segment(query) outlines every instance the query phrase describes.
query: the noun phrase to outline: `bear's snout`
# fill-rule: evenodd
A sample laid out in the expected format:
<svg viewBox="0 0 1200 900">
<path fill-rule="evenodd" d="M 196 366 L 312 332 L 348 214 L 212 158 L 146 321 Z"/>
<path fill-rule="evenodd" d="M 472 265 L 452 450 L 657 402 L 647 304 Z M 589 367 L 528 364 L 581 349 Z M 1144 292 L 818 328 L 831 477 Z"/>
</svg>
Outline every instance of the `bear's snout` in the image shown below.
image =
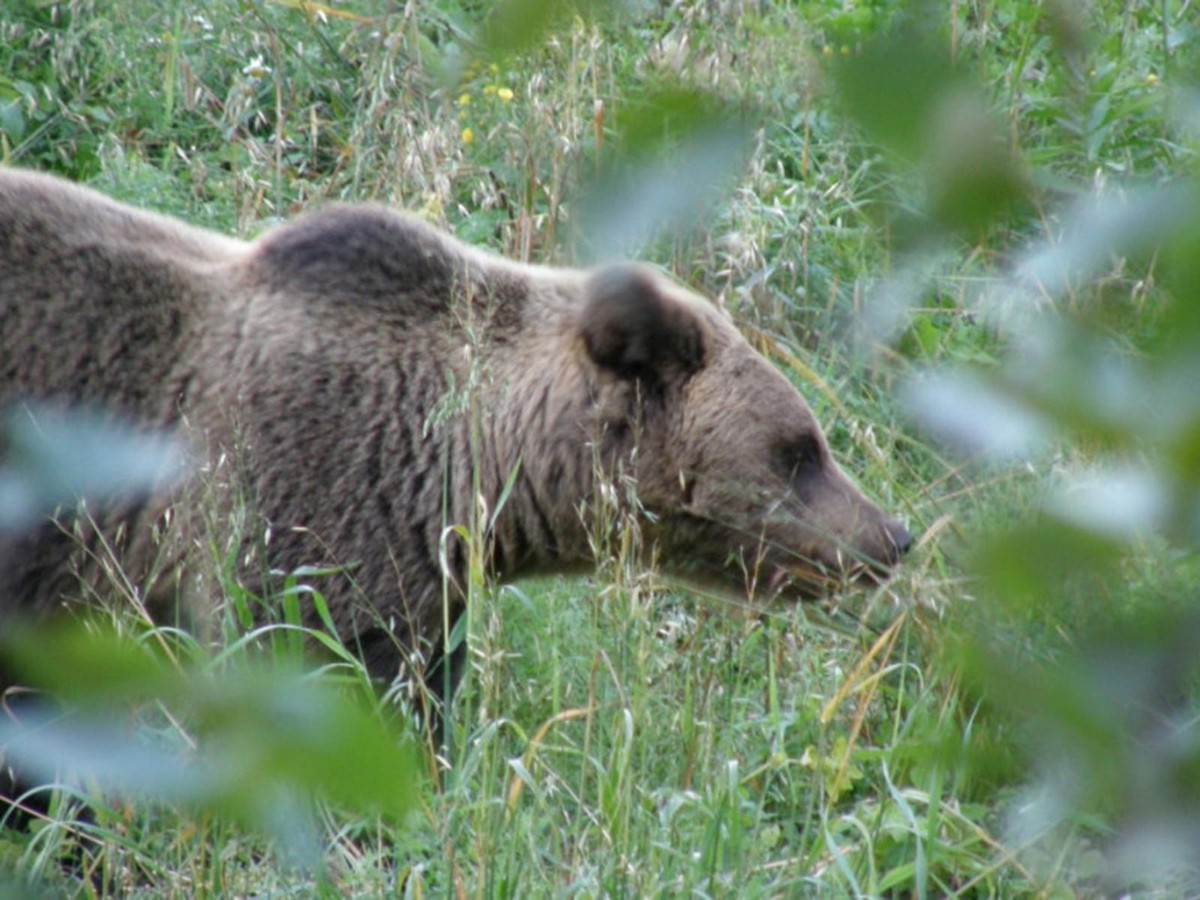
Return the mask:
<svg viewBox="0 0 1200 900">
<path fill-rule="evenodd" d="M 910 531 L 900 519 L 887 516 L 882 518 L 874 540 L 877 546 L 866 556 L 865 565 L 861 570 L 861 577 L 870 582 L 883 584 L 891 575 L 893 570 L 912 547 L 914 539 Z"/>
<path fill-rule="evenodd" d="M 889 555 L 889 562 L 896 563 L 909 552 L 914 541 L 913 535 L 900 519 L 891 518 L 885 521 L 885 538 L 892 552 Z"/>
</svg>

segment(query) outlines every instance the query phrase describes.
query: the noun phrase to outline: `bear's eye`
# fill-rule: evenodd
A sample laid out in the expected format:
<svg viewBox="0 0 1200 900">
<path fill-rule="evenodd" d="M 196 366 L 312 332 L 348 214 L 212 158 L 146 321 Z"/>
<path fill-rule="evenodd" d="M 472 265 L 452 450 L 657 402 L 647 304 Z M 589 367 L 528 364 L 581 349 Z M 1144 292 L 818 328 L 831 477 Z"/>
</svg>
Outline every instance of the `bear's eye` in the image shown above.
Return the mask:
<svg viewBox="0 0 1200 900">
<path fill-rule="evenodd" d="M 605 428 L 608 436 L 612 442 L 619 444 L 624 444 L 628 439 L 631 433 L 631 429 L 628 422 L 621 420 L 606 423 Z"/>
<path fill-rule="evenodd" d="M 791 479 L 803 477 L 820 469 L 823 463 L 823 450 L 819 439 L 814 435 L 809 434 L 787 443 L 783 449 L 783 467 Z"/>
</svg>

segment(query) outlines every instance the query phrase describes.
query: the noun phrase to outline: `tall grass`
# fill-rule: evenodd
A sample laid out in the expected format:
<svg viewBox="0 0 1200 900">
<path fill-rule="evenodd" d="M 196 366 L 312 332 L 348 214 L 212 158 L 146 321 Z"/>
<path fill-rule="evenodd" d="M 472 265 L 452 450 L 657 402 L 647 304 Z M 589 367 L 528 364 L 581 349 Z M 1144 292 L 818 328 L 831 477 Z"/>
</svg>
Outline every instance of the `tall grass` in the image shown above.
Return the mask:
<svg viewBox="0 0 1200 900">
<path fill-rule="evenodd" d="M 1089 13 L 997 0 L 953 4 L 932 40 L 974 77 L 1033 173 L 1028 206 L 928 248 L 919 223 L 931 216 L 923 173 L 862 136 L 836 101 L 829 65 L 860 56 L 883 29 L 920 20 L 929 10 L 897 3 L 663 4 L 621 19 L 569 20 L 521 52 L 484 54 L 473 41 L 486 8 L 468 2 L 311 4 L 283 2 L 49 3 L 18 0 L 0 11 L 0 152 L 5 162 L 59 171 L 126 199 L 247 237 L 311 204 L 342 199 L 392 202 L 517 259 L 570 264 L 587 252 L 576 236 L 587 185 L 633 156 L 628 145 L 646 100 L 694 90 L 752 121 L 744 162 L 699 222 L 654 236 L 640 251 L 723 304 L 808 397 L 846 468 L 883 504 L 904 514 L 921 536 L 912 557 L 889 586 L 818 607 L 756 609 L 663 584 L 637 566 L 637 526 L 603 505 L 590 513 L 602 563 L 593 577 L 493 586 L 474 580 L 468 624 L 470 673 L 452 708 L 446 754 L 429 747 L 418 809 L 403 825 L 327 805 L 320 816 L 323 874 L 291 864 L 255 831 L 217 816 L 87 797 L 97 815 L 81 824 L 67 795 L 29 830 L 0 832 L 0 863 L 18 878 L 79 894 L 207 895 L 328 892 L 422 896 L 945 896 L 1086 895 L 1112 886 L 1102 852 L 1114 824 L 1098 809 L 1057 820 L 1052 837 L 1011 825 L 1034 775 L 1029 727 L 979 684 L 963 638 L 996 626 L 996 646 L 1041 662 L 1064 651 L 1100 585 L 1083 578 L 1054 609 L 1025 608 L 996 617 L 975 577 L 976 535 L 1026 522 L 1044 497 L 1042 475 L 1097 458 L 1098 446 L 1067 441 L 1023 467 L 977 467 L 932 441 L 901 408 L 898 389 L 920 366 L 970 363 L 994 372 L 1011 356 L 1011 339 L 973 305 L 978 290 L 1030 241 L 1060 232 L 1063 196 L 1125 176 L 1161 177 L 1194 164 L 1194 142 L 1170 125 L 1165 87 L 1182 69 L 1188 3 L 1093 4 Z M 1099 283 L 1065 299 L 1068 316 L 1107 297 L 1101 329 L 1128 352 L 1140 352 L 1159 322 L 1154 262 L 1113 258 Z M 1149 538 L 1124 557 L 1118 590 L 1130 608 L 1192 589 L 1191 556 Z M 892 328 L 863 334 L 889 290 L 910 301 Z M 234 615 L 204 651 L 219 658 L 247 639 Z M 227 607 L 236 611 L 240 589 L 224 570 L 212 578 Z M 672 122 L 663 122 L 665 153 L 682 153 Z M 286 653 L 286 630 L 261 638 Z"/>
</svg>

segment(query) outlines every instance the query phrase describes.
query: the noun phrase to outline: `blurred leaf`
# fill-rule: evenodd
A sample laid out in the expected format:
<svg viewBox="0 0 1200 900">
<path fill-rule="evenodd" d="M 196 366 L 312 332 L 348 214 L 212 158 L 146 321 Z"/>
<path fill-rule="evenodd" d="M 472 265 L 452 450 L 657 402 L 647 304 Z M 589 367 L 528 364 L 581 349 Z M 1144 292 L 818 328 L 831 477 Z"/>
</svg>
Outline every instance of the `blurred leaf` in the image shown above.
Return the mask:
<svg viewBox="0 0 1200 900">
<path fill-rule="evenodd" d="M 728 188 L 736 171 L 744 164 L 748 143 L 747 124 L 713 97 L 704 92 L 668 85 L 632 103 L 618 114 L 614 147 L 600 174 L 584 189 L 579 233 L 586 246 L 585 254 L 596 260 L 636 256 L 661 229 L 690 229 L 703 218 L 703 213 Z"/>
<path fill-rule="evenodd" d="M 739 135 L 730 132 L 714 131 L 704 135 L 698 135 L 674 153 L 597 180 L 587 189 L 580 228 L 588 246 L 587 255 L 597 260 L 638 256 L 660 230 L 690 229 L 703 219 L 703 214 L 719 197 L 737 166 L 742 162 L 744 145 Z"/>
<path fill-rule="evenodd" d="M 714 132 L 740 132 L 735 118 L 722 100 L 707 92 L 677 84 L 668 83 L 648 90 L 640 96 L 627 98 L 617 110 L 614 123 L 618 154 L 626 159 L 668 153 L 680 144 Z"/>
<path fill-rule="evenodd" d="M 976 575 L 985 594 L 1012 612 L 1022 609 L 1052 611 L 1072 583 L 1074 591 L 1088 598 L 1097 614 L 1103 613 L 1109 596 L 1098 590 L 1116 572 L 1123 557 L 1123 545 L 1104 534 L 1047 518 L 1041 518 L 990 536 L 976 549 L 971 569 Z"/>
<path fill-rule="evenodd" d="M 924 167 L 929 193 L 929 214 L 941 227 L 968 232 L 980 232 L 1003 215 L 1010 214 L 1025 204 L 1029 191 L 1029 180 L 1021 162 L 1011 151 L 1001 123 L 987 108 L 983 97 L 975 91 L 959 89 L 939 98 L 928 136 Z"/>
<path fill-rule="evenodd" d="M 501 55 L 520 51 L 535 45 L 554 24 L 570 15 L 578 4 L 572 0 L 506 0 L 493 7 L 484 24 L 481 34 L 481 42 L 487 53 Z"/>
<path fill-rule="evenodd" d="M 63 776 L 93 779 L 104 789 L 211 810 L 270 833 L 293 859 L 309 865 L 322 854 L 312 851 L 317 830 L 310 799 L 318 796 L 355 812 L 401 819 L 413 805 L 419 775 L 412 744 L 353 694 L 337 691 L 317 680 L 249 666 L 227 667 L 219 676 L 206 670 L 182 670 L 159 662 L 144 645 L 123 636 L 78 626 L 5 635 L 0 649 L 15 668 L 65 702 L 66 711 L 23 711 L 15 721 L 0 721 L 0 739 L 7 757 L 31 774 L 50 780 Z M 169 710 L 168 727 L 152 740 L 130 728 L 130 711 L 151 700 Z"/>
<path fill-rule="evenodd" d="M 1065 651 L 1035 659 L 1014 650 L 1010 641 L 996 642 L 987 630 L 979 630 L 964 657 L 965 670 L 987 695 L 1023 724 L 1027 741 L 1035 748 L 1037 763 L 1030 783 L 1018 796 L 1010 811 L 1010 840 L 1014 846 L 1030 846 L 1061 824 L 1091 815 L 1113 824 L 1104 856 L 1097 859 L 1099 874 L 1119 885 L 1174 875 L 1194 864 L 1194 849 L 1200 836 L 1200 727 L 1194 697 L 1200 646 L 1200 621 L 1195 612 L 1181 605 L 1124 611 L 1082 630 Z"/>
<path fill-rule="evenodd" d="M 19 101 L 15 99 L 0 99 L 0 133 L 5 133 L 12 142 L 18 142 L 24 137 L 26 129 L 25 120 L 21 110 Z"/>
<path fill-rule="evenodd" d="M 842 108 L 870 140 L 884 148 L 923 179 L 926 196 L 922 221 L 900 219 L 893 231 L 900 239 L 920 244 L 930 224 L 940 230 L 980 232 L 1001 217 L 1027 204 L 1030 186 L 1025 167 L 1012 148 L 1006 127 L 989 109 L 982 88 L 952 64 L 944 12 L 931 4 L 911 3 L 912 16 L 901 20 L 902 24 L 868 42 L 860 52 L 837 59 L 831 69 Z"/>
<path fill-rule="evenodd" d="M 46 406 L 26 405 L 12 408 L 4 419 L 0 446 L 5 447 L 0 474 L 0 528 L 18 528 L 53 511 L 58 505 L 162 489 L 180 479 L 186 472 L 186 449 L 171 435 L 135 427 L 98 412 L 82 410 L 65 410 Z"/>
<path fill-rule="evenodd" d="M 1032 323 L 1023 339 L 1015 342 L 1015 352 L 1004 368 L 992 378 L 1030 410 L 1055 423 L 1060 430 L 1116 450 L 1143 447 L 1178 427 L 1164 414 L 1164 408 L 1145 402 L 1155 393 L 1156 383 L 1139 360 L 1115 347 L 1112 337 L 1053 314 L 1046 314 Z"/>
<path fill-rule="evenodd" d="M 925 28 L 925 24 L 894 29 L 872 40 L 858 53 L 839 59 L 833 69 L 837 92 L 845 110 L 871 140 L 912 161 L 918 160 L 928 145 L 927 138 L 943 97 L 957 92 L 962 80 L 950 63 L 948 44 Z"/>
<path fill-rule="evenodd" d="M 1190 183 L 1175 184 L 1163 189 L 1170 197 L 1161 197 L 1154 206 L 1160 216 L 1153 224 L 1147 223 L 1163 246 L 1162 282 L 1172 298 L 1161 325 L 1157 350 L 1170 365 L 1186 365 L 1197 360 L 1196 348 L 1200 345 L 1200 182 L 1194 179 Z"/>
<path fill-rule="evenodd" d="M 536 46 L 549 34 L 578 16 L 586 21 L 610 11 L 618 10 L 626 4 L 615 0 L 505 0 L 491 7 L 479 36 L 485 55 L 503 56 L 524 51 Z"/>
<path fill-rule="evenodd" d="M 1061 238 L 1036 245 L 1019 263 L 1015 275 L 1016 283 L 1032 285 L 1040 296 L 1056 297 L 1096 276 L 1114 257 L 1151 252 L 1156 247 L 1167 244 L 1173 236 L 1182 233 L 1196 234 L 1198 199 L 1195 186 L 1188 182 L 1161 187 L 1128 189 L 1088 198 L 1070 213 Z"/>
<path fill-rule="evenodd" d="M 1021 398 L 1005 392 L 979 375 L 966 372 L 933 372 L 913 381 L 907 386 L 905 402 L 912 414 L 940 440 L 964 452 L 998 463 L 1009 463 L 1029 458 L 1047 445 L 1052 429 L 1049 422 L 1022 402 Z"/>
<path fill-rule="evenodd" d="M 62 699 L 86 702 L 123 702 L 156 697 L 170 701 L 188 688 L 182 674 L 152 652 L 150 648 L 129 638 L 76 619 L 36 628 L 9 628 L 0 638 L 0 656 L 13 671 L 20 673 L 32 683 Z"/>
<path fill-rule="evenodd" d="M 1051 514 L 1076 527 L 1107 535 L 1114 539 L 1126 541 L 1149 535 L 1167 524 L 1172 507 L 1171 489 L 1152 469 L 1131 463 L 1100 467 L 1072 479 L 1051 497 L 1049 507 Z"/>
</svg>

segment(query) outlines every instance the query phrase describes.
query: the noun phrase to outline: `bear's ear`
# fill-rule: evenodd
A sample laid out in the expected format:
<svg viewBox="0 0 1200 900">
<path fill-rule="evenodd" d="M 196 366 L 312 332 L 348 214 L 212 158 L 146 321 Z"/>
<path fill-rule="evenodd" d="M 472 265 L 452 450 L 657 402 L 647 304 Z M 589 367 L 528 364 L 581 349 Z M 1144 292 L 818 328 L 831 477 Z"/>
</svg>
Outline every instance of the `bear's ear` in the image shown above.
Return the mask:
<svg viewBox="0 0 1200 900">
<path fill-rule="evenodd" d="M 694 311 L 662 291 L 648 271 L 632 265 L 611 265 L 595 271 L 585 284 L 586 300 L 581 314 L 580 329 L 588 354 L 595 363 L 625 379 L 659 380 L 672 367 L 689 375 L 702 365 L 704 352 L 702 325 Z"/>
</svg>

